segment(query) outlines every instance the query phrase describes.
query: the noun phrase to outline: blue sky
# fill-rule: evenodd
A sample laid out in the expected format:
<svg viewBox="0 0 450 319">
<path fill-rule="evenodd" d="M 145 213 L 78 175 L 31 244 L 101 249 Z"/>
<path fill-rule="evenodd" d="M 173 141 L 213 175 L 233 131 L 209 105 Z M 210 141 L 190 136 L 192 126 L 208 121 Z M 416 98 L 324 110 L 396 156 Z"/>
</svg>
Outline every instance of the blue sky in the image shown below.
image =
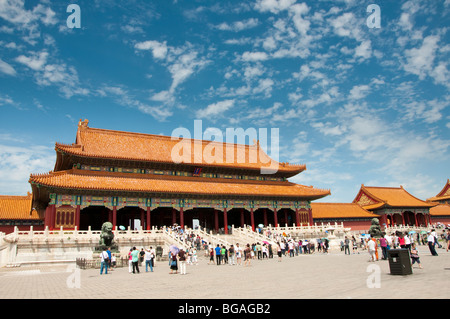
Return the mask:
<svg viewBox="0 0 450 319">
<path fill-rule="evenodd" d="M 332 195 L 321 201 L 351 202 L 362 184 L 373 186 L 403 186 L 412 194 L 422 199 L 437 195 L 450 175 L 449 157 L 450 134 L 449 55 L 450 0 L 424 1 L 349 0 L 319 1 L 269 0 L 231 1 L 142 1 L 46 1 L 0 0 L 0 110 L 2 118 L 0 129 L 0 194 L 22 195 L 31 190 L 28 181 L 29 174 L 52 171 L 55 160 L 54 142 L 74 143 L 78 120 L 88 118 L 92 127 L 156 134 L 171 135 L 174 128 L 183 127 L 193 132 L 195 119 L 202 120 L 203 131 L 215 127 L 224 132 L 228 128 L 279 128 L 279 160 L 306 165 L 307 170 L 290 180 L 298 183 L 331 190 Z M 81 28 L 69 28 L 67 7 L 70 3 L 79 4 Z M 381 21 L 380 28 L 370 28 L 366 19 L 372 14 L 366 10 L 370 4 L 378 4 Z"/>
</svg>

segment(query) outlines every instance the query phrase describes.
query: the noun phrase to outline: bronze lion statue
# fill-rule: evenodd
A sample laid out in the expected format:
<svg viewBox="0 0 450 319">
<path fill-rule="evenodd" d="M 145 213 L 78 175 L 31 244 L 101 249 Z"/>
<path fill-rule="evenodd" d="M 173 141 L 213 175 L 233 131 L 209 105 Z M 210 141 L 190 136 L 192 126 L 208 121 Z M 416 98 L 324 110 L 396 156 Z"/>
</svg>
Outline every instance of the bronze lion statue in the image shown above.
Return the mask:
<svg viewBox="0 0 450 319">
<path fill-rule="evenodd" d="M 112 233 L 113 226 L 111 222 L 105 222 L 104 224 L 103 222 L 101 229 L 100 240 L 99 242 L 100 246 L 106 246 L 108 247 L 113 245 L 114 234 Z"/>
</svg>

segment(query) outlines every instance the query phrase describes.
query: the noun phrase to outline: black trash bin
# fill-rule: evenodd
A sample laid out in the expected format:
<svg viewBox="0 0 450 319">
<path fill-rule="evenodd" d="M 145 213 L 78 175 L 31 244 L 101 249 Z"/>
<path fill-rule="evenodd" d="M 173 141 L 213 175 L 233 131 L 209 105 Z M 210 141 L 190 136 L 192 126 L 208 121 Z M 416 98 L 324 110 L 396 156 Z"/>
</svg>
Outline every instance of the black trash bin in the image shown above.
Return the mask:
<svg viewBox="0 0 450 319">
<path fill-rule="evenodd" d="M 388 257 L 391 275 L 408 275 L 412 274 L 412 267 L 409 249 L 389 249 L 388 252 Z"/>
</svg>

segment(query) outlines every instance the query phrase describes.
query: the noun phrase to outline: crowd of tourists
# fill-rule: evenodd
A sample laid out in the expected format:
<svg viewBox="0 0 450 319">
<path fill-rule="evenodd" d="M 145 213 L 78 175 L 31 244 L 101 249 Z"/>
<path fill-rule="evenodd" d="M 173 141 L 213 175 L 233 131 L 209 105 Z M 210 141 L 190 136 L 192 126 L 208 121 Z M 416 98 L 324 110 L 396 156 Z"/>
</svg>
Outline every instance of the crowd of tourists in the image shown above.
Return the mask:
<svg viewBox="0 0 450 319">
<path fill-rule="evenodd" d="M 357 240 L 353 235 L 350 239 L 347 235 L 341 243 L 341 249 L 346 255 L 350 255 L 350 245 L 352 250 L 352 254 L 359 254 L 358 248 L 368 251 L 370 257 L 369 261 L 388 260 L 388 251 L 391 249 L 409 249 L 411 259 L 413 266 L 416 262 L 420 268 L 423 268 L 420 262 L 420 259 L 418 251 L 418 246 L 423 245 L 427 245 L 432 256 L 439 256 L 435 248 L 446 248 L 447 252 L 450 247 L 450 229 L 446 229 L 442 234 L 438 235 L 435 229 L 433 229 L 425 234 L 418 234 L 415 232 L 401 232 L 399 231 L 388 234 L 383 232 L 381 237 L 377 238 L 362 236 Z M 445 247 L 441 244 L 439 240 L 445 242 Z M 379 255 L 379 249 L 381 249 L 381 259 Z"/>
<path fill-rule="evenodd" d="M 271 242 L 267 241 L 241 245 L 238 243 L 227 246 L 222 244 L 212 244 L 193 232 L 186 232 L 178 227 L 174 227 L 170 230 L 175 231 L 177 238 L 186 243 L 187 249 L 179 249 L 175 252 L 169 252 L 169 261 L 170 273 L 186 274 L 186 265 L 198 265 L 199 253 L 209 258 L 208 265 L 250 266 L 253 260 L 268 260 L 277 256 L 279 262 L 284 257 L 292 257 L 307 254 L 321 253 L 328 254 L 329 250 L 329 238 L 305 239 L 295 239 L 287 234 L 270 233 Z M 450 247 L 450 229 L 446 229 L 440 236 L 434 229 L 421 236 L 413 232 L 394 232 L 390 234 L 383 233 L 380 238 L 372 238 L 362 235 L 358 239 L 354 236 L 347 236 L 340 242 L 340 249 L 345 255 L 357 254 L 366 249 L 370 257 L 369 261 L 387 260 L 389 249 L 405 248 L 409 250 L 413 265 L 415 262 L 422 268 L 418 254 L 417 245 L 427 245 L 432 255 L 437 257 L 436 246 L 443 248 L 438 239 L 444 239 L 447 252 Z M 145 267 L 146 272 L 153 272 L 154 262 L 156 257 L 156 253 L 153 247 L 138 249 L 134 247 L 128 252 L 128 271 L 133 274 L 140 273 L 140 267 Z M 100 254 L 101 264 L 100 274 L 105 273 L 115 268 L 116 257 L 108 248 Z M 381 248 L 381 256 L 378 255 Z"/>
</svg>

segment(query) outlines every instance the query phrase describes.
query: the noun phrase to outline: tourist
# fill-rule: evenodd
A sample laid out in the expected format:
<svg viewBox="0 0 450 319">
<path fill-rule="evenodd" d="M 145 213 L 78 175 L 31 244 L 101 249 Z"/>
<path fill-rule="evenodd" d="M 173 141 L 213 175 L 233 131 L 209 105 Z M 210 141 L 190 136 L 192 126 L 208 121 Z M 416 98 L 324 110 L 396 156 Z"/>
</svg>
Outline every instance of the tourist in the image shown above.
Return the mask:
<svg viewBox="0 0 450 319">
<path fill-rule="evenodd" d="M 284 239 L 282 239 L 280 243 L 280 244 L 282 255 L 285 255 L 285 246 Z"/>
<path fill-rule="evenodd" d="M 257 255 L 258 260 L 260 260 L 262 257 L 262 247 L 260 243 L 258 241 L 255 247 Z"/>
<path fill-rule="evenodd" d="M 358 244 L 356 239 L 353 235 L 352 238 L 352 253 L 355 254 L 355 252 L 359 254 L 358 249 Z"/>
<path fill-rule="evenodd" d="M 433 257 L 434 256 L 438 256 L 438 255 L 435 249 L 435 243 L 436 239 L 435 236 L 432 235 L 431 232 L 428 232 L 428 236 L 427 238 L 429 249 Z"/>
<path fill-rule="evenodd" d="M 140 273 L 139 268 L 139 251 L 135 248 L 137 247 L 133 247 L 133 250 L 131 251 L 132 265 L 133 266 L 132 273 L 134 274 L 137 273 L 135 272 Z"/>
<path fill-rule="evenodd" d="M 292 240 L 288 243 L 289 255 L 290 257 L 294 257 L 294 245 Z"/>
<path fill-rule="evenodd" d="M 406 249 L 411 250 L 411 240 L 409 236 L 408 232 L 405 232 L 404 238 L 404 242 L 405 248 L 408 248 Z"/>
<path fill-rule="evenodd" d="M 385 237 L 384 236 L 380 238 L 380 244 L 382 251 L 382 257 L 383 255 L 382 259 L 385 260 L 387 259 L 387 241 Z M 384 232 L 383 234 L 385 235 Z"/>
<path fill-rule="evenodd" d="M 252 254 L 252 250 L 249 243 L 248 245 L 247 243 L 246 249 L 244 251 L 245 257 L 244 266 L 250 266 L 251 264 Z"/>
<path fill-rule="evenodd" d="M 235 247 L 236 257 L 237 265 L 241 265 L 242 255 L 242 249 L 239 245 L 239 243 L 236 243 L 236 249 Z"/>
<path fill-rule="evenodd" d="M 216 260 L 216 264 L 219 265 L 221 264 L 221 249 L 218 243 L 215 249 Z"/>
<path fill-rule="evenodd" d="M 102 252 L 100 254 L 101 262 L 100 275 L 104 274 L 103 273 L 103 269 L 105 269 L 105 274 L 109 273 L 108 272 L 108 263 L 109 257 L 106 248 L 104 248 Z"/>
<path fill-rule="evenodd" d="M 139 262 L 141 266 L 143 266 L 144 260 L 145 252 L 144 248 L 141 248 L 141 250 L 139 254 Z"/>
<path fill-rule="evenodd" d="M 132 258 L 131 254 L 133 250 L 133 248 L 131 248 L 128 254 L 128 259 L 129 273 L 132 273 L 132 267 L 133 269 L 132 262 Z"/>
<path fill-rule="evenodd" d="M 370 257 L 369 261 L 375 261 L 375 256 L 376 244 L 374 240 L 368 238 L 367 243 L 368 250 Z"/>
<path fill-rule="evenodd" d="M 152 246 L 150 246 L 151 260 L 151 266 L 153 267 L 155 266 L 154 261 L 156 256 L 156 252 L 155 249 L 152 248 Z"/>
<path fill-rule="evenodd" d="M 393 240 L 391 235 L 387 234 L 386 233 L 384 237 L 386 240 L 386 250 L 390 250 L 390 249 L 392 246 Z"/>
<path fill-rule="evenodd" d="M 396 233 L 393 233 L 392 235 L 393 241 L 393 245 L 394 249 L 398 249 L 397 248 L 399 245 L 399 238 Z"/>
<path fill-rule="evenodd" d="M 177 254 L 173 253 L 170 253 L 170 270 L 171 270 L 170 274 L 173 274 L 174 269 L 175 270 L 175 274 L 177 274 L 178 269 Z"/>
<path fill-rule="evenodd" d="M 419 266 L 420 270 L 421 269 L 423 268 L 420 262 L 420 259 L 418 253 L 418 249 L 417 251 L 416 246 L 414 242 L 411 247 L 411 255 L 412 265 L 417 262 Z"/>
<path fill-rule="evenodd" d="M 182 275 L 186 274 L 186 252 L 182 249 L 181 248 L 178 254 L 178 259 L 180 266 L 180 274 Z"/>
<path fill-rule="evenodd" d="M 329 254 L 328 250 L 329 248 L 329 242 L 327 238 L 325 238 L 323 242 L 323 252 L 327 254 Z"/>
<path fill-rule="evenodd" d="M 437 247 L 439 248 L 443 247 L 439 244 L 438 237 L 435 229 L 432 229 L 431 231 L 431 235 L 435 237 L 435 245 L 439 246 Z"/>
<path fill-rule="evenodd" d="M 145 260 L 146 272 L 148 272 L 148 271 L 149 266 L 152 273 L 153 271 L 152 258 L 153 258 L 150 248 L 145 251 Z"/>
<path fill-rule="evenodd" d="M 447 247 L 446 249 L 447 253 L 450 247 L 450 229 L 448 229 L 447 232 L 447 238 L 446 236 L 447 242 Z"/>
<path fill-rule="evenodd" d="M 191 263 L 197 265 L 198 265 L 197 253 L 197 249 L 194 247 L 192 250 L 192 254 Z"/>
<path fill-rule="evenodd" d="M 208 263 L 208 264 L 213 263 L 214 265 L 214 250 L 213 248 L 209 248 L 209 251 L 210 259 Z"/>
<path fill-rule="evenodd" d="M 227 250 L 225 245 L 223 245 L 221 251 L 221 258 L 222 264 L 227 264 L 228 262 L 228 250 Z"/>
<path fill-rule="evenodd" d="M 348 255 L 350 255 L 349 245 L 350 241 L 348 237 L 346 236 L 345 235 L 344 242 L 344 252 L 346 255 L 348 251 Z"/>
<path fill-rule="evenodd" d="M 277 247 L 278 261 L 281 262 L 282 258 L 282 250 L 280 242 L 277 242 Z"/>
<path fill-rule="evenodd" d="M 401 233 L 399 233 L 398 236 L 399 244 L 402 249 L 406 248 L 405 241 L 405 234 Z"/>
<path fill-rule="evenodd" d="M 235 265 L 235 253 L 234 246 L 232 245 L 230 245 L 230 247 L 228 251 L 229 253 L 230 260 L 229 264 L 231 265 Z"/>
<path fill-rule="evenodd" d="M 262 247 L 262 259 L 267 258 L 268 260 L 268 249 L 266 244 L 265 243 Z"/>
<path fill-rule="evenodd" d="M 112 264 L 111 266 L 112 258 L 112 253 L 109 247 L 107 249 L 108 256 L 107 265 L 110 270 L 112 270 Z"/>
</svg>

